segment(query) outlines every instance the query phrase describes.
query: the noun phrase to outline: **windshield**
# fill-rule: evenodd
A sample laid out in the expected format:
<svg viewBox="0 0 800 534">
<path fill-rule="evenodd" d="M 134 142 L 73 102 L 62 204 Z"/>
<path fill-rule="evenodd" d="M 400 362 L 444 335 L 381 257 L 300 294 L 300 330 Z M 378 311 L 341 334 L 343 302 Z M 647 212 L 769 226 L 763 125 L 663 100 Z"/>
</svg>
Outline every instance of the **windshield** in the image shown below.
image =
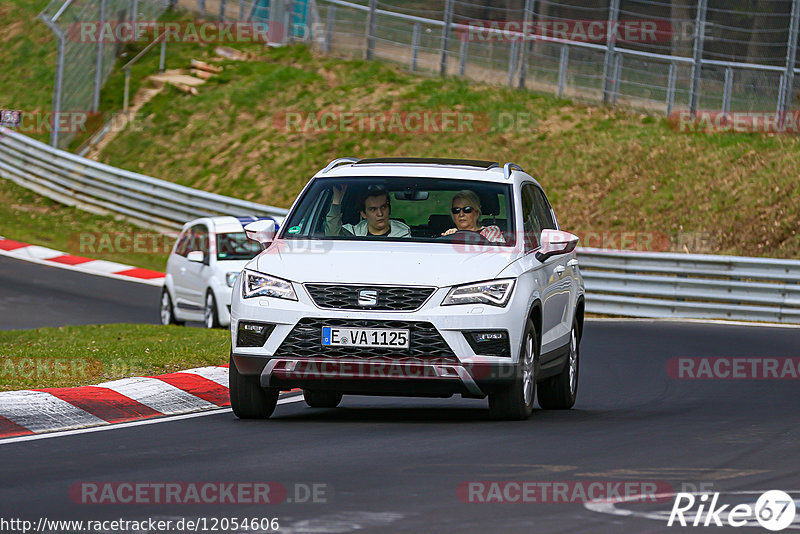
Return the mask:
<svg viewBox="0 0 800 534">
<path fill-rule="evenodd" d="M 221 261 L 230 260 L 248 260 L 253 258 L 259 254 L 262 250 L 261 244 L 255 241 L 249 240 L 244 232 L 237 232 L 233 233 L 225 233 L 217 234 L 217 259 Z"/>
<path fill-rule="evenodd" d="M 510 185 L 477 181 L 427 178 L 318 178 L 305 193 L 285 225 L 282 235 L 283 239 L 342 239 L 351 240 L 380 239 L 417 242 L 444 242 L 461 239 L 501 246 L 512 246 L 514 242 L 514 220 Z"/>
</svg>

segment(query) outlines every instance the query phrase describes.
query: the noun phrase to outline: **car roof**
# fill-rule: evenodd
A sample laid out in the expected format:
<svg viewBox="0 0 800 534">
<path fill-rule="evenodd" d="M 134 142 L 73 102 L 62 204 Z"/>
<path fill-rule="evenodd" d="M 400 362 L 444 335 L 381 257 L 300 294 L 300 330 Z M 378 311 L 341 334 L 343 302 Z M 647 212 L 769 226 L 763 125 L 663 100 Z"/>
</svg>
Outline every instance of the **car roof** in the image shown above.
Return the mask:
<svg viewBox="0 0 800 534">
<path fill-rule="evenodd" d="M 507 164 L 502 167 L 495 161 L 437 158 L 374 158 L 368 159 L 340 158 L 333 161 L 324 169 L 315 174 L 314 178 L 375 176 L 386 177 L 418 177 L 463 179 L 499 183 L 512 183 L 528 179 L 536 181 L 533 177 L 523 171 L 517 164 Z"/>
<path fill-rule="evenodd" d="M 185 229 L 194 225 L 204 223 L 210 226 L 212 230 L 217 233 L 237 233 L 244 232 L 244 226 L 251 222 L 264 219 L 270 219 L 275 220 L 271 217 L 245 216 L 233 217 L 235 216 L 217 216 L 215 217 L 202 217 L 185 223 L 183 227 Z"/>
</svg>

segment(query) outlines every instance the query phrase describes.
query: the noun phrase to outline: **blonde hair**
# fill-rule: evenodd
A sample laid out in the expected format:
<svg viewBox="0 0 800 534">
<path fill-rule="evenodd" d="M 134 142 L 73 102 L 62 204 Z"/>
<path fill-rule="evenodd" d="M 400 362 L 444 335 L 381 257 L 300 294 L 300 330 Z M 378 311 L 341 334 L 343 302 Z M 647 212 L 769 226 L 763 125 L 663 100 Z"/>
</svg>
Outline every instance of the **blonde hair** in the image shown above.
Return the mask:
<svg viewBox="0 0 800 534">
<path fill-rule="evenodd" d="M 476 193 L 470 190 L 461 190 L 454 195 L 451 201 L 451 208 L 454 202 L 459 199 L 465 201 L 471 206 L 477 210 L 478 216 L 482 215 L 481 204 L 480 199 Z"/>
</svg>

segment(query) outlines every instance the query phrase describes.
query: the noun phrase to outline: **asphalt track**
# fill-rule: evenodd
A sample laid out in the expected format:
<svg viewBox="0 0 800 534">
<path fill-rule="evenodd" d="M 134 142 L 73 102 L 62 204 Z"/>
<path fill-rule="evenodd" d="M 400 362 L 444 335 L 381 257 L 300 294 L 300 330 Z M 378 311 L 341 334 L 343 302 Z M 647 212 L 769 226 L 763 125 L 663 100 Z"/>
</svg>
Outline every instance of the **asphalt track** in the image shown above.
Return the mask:
<svg viewBox="0 0 800 534">
<path fill-rule="evenodd" d="M 0 518 L 112 520 L 255 517 L 279 518 L 282 532 L 610 532 L 667 532 L 666 518 L 651 514 L 670 511 L 673 502 L 618 505 L 624 516 L 590 510 L 581 503 L 464 503 L 456 492 L 460 484 L 470 481 L 646 481 L 666 483 L 677 490 L 700 488 L 721 492 L 722 503 L 737 498 L 733 491 L 800 490 L 800 398 L 797 380 L 676 380 L 667 375 L 667 360 L 681 356 L 796 357 L 800 343 L 800 329 L 647 322 L 587 322 L 583 341 L 579 400 L 574 410 L 559 412 L 537 409 L 527 422 L 490 422 L 484 400 L 346 397 L 339 409 L 309 409 L 302 401 L 279 405 L 271 421 L 240 421 L 228 411 L 181 420 L 0 445 Z M 68 490 L 78 482 L 279 482 L 295 502 L 265 504 L 81 504 L 71 499 Z M 324 484 L 324 502 L 297 502 L 297 484 Z"/>
</svg>

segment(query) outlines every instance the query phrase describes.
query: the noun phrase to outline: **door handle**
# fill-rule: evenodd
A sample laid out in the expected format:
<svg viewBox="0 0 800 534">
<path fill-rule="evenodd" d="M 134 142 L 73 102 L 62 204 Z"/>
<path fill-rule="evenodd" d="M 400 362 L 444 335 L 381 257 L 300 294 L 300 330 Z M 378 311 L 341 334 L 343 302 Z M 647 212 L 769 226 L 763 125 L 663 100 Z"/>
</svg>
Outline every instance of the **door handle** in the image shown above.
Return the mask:
<svg viewBox="0 0 800 534">
<path fill-rule="evenodd" d="M 554 272 L 558 275 L 560 275 L 564 273 L 566 269 L 563 265 L 558 265 L 554 270 Z"/>
<path fill-rule="evenodd" d="M 567 266 L 570 267 L 576 268 L 579 264 L 579 263 L 577 259 L 573 259 L 567 262 Z"/>
<path fill-rule="evenodd" d="M 181 267 L 180 269 L 180 273 L 183 274 L 186 272 L 186 268 L 185 267 Z"/>
</svg>

